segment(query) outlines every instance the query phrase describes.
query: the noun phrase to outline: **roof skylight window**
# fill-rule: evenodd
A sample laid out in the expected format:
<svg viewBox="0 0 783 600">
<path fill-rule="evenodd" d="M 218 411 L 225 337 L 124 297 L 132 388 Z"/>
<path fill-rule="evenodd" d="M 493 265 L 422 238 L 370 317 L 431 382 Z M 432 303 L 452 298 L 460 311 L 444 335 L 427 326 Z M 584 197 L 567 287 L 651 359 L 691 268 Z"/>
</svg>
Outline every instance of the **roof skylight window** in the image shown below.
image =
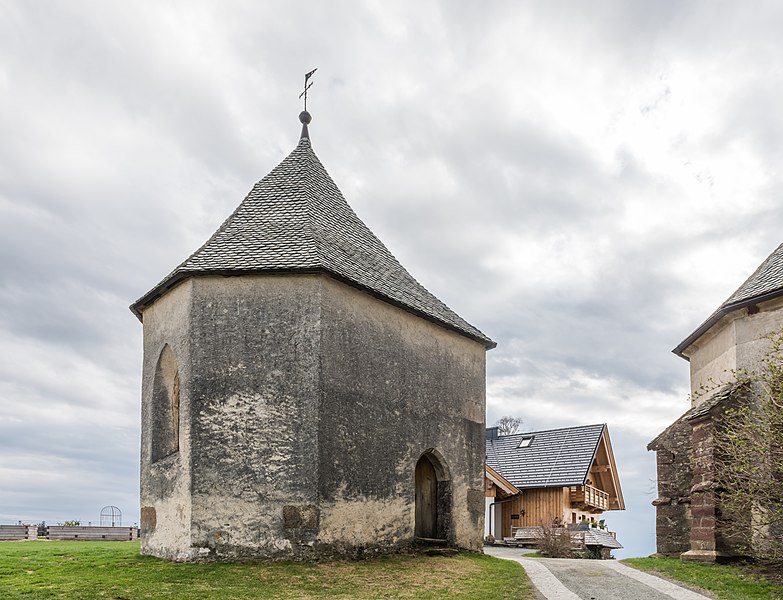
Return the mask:
<svg viewBox="0 0 783 600">
<path fill-rule="evenodd" d="M 517 448 L 526 448 L 530 446 L 534 438 L 534 436 L 526 436 L 521 439 L 521 440 Z"/>
</svg>

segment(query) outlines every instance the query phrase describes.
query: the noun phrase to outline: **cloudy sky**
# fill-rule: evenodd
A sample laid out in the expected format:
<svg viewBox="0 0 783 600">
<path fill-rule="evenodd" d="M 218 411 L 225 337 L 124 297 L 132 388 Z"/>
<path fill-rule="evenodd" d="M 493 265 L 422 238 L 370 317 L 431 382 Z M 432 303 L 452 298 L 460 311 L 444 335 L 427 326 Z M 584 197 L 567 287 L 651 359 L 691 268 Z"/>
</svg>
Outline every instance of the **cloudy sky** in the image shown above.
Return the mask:
<svg viewBox="0 0 783 600">
<path fill-rule="evenodd" d="M 629 510 L 607 517 L 627 548 L 620 556 L 652 553 L 654 457 L 644 445 L 687 407 L 688 365 L 670 353 L 783 239 L 780 205 L 783 122 L 783 4 L 772 2 L 314 2 L 35 2 L 0 0 L 0 521 L 97 519 L 102 505 L 117 504 L 129 522 L 138 521 L 138 462 L 141 326 L 127 307 L 207 239 L 253 185 L 296 146 L 303 72 L 318 67 L 310 97 L 312 146 L 354 209 L 418 280 L 499 343 L 488 355 L 488 423 L 507 413 L 524 418 L 524 430 L 608 422 Z"/>
</svg>

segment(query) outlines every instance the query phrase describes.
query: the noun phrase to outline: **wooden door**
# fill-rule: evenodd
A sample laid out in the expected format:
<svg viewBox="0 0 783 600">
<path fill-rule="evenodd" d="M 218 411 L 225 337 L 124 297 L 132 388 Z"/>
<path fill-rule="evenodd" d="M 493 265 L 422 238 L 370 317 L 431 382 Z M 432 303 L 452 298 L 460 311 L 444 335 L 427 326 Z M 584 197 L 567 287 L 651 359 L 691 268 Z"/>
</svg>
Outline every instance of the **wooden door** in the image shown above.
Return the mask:
<svg viewBox="0 0 783 600">
<path fill-rule="evenodd" d="M 436 539 L 437 507 L 437 480 L 435 470 L 431 462 L 426 456 L 422 456 L 417 463 L 415 471 L 415 485 L 416 489 L 415 502 L 415 537 Z"/>
</svg>

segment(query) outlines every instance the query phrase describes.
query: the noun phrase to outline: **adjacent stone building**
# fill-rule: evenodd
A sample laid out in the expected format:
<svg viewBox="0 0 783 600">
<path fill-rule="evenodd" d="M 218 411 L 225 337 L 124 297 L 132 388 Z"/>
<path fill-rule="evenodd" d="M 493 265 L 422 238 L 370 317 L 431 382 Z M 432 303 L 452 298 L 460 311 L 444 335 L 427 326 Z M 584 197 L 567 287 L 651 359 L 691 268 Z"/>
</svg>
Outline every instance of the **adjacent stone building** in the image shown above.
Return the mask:
<svg viewBox="0 0 783 600">
<path fill-rule="evenodd" d="M 715 465 L 713 459 L 714 437 L 719 431 L 723 411 L 742 398 L 743 389 L 733 384 L 735 371 L 757 367 L 769 347 L 769 336 L 783 330 L 783 245 L 781 245 L 761 265 L 708 319 L 674 349 L 674 353 L 690 362 L 691 408 L 649 444 L 647 449 L 656 451 L 658 483 L 658 497 L 653 503 L 657 508 L 656 525 L 657 549 L 659 554 L 673 556 L 681 555 L 685 559 L 713 561 L 731 557 L 734 552 L 732 543 L 722 535 L 719 495 L 715 481 Z"/>
<path fill-rule="evenodd" d="M 295 150 L 255 186 L 235 211 L 203 246 L 130 307 L 143 323 L 144 351 L 142 397 L 141 481 L 141 552 L 173 559 L 260 557 L 305 559 L 323 556 L 399 551 L 422 538 L 472 550 L 482 548 L 484 482 L 485 352 L 496 344 L 427 291 L 399 263 L 350 208 L 313 151 L 308 134 L 309 113 L 302 113 L 302 136 Z"/>
</svg>

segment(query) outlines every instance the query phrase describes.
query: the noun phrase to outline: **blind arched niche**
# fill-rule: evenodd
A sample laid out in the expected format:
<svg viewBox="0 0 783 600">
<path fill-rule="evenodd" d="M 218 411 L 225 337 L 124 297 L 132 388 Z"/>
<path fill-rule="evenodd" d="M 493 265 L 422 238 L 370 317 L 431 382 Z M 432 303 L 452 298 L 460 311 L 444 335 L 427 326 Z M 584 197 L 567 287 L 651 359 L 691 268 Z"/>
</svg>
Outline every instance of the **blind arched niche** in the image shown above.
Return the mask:
<svg viewBox="0 0 783 600">
<path fill-rule="evenodd" d="M 180 391 L 179 376 L 176 358 L 172 349 L 167 343 L 163 348 L 157 363 L 154 377 L 151 412 L 152 420 L 152 439 L 151 458 L 153 463 L 179 451 L 180 399 Z"/>
</svg>

